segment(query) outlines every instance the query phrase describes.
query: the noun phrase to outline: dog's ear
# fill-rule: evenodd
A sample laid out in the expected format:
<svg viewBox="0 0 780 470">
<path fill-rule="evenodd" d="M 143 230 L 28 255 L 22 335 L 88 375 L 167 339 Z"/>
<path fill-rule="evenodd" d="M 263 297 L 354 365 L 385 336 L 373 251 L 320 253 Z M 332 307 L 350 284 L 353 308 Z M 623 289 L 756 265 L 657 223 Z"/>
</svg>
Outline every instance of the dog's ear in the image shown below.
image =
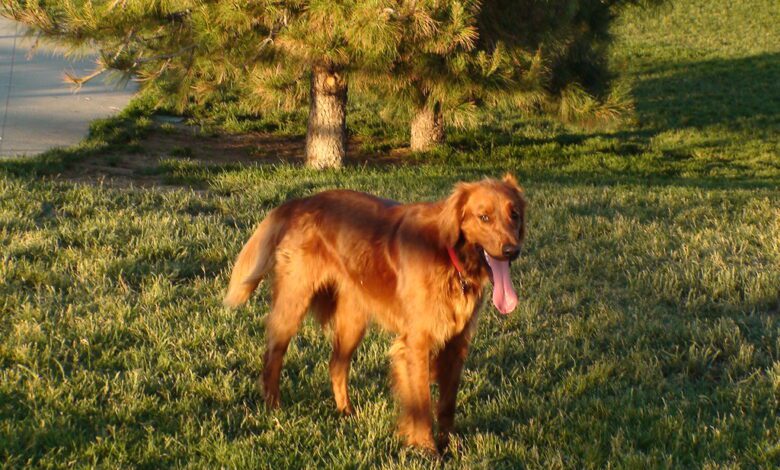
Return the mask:
<svg viewBox="0 0 780 470">
<path fill-rule="evenodd" d="M 502 182 L 512 188 L 518 195 L 520 199 L 524 202 L 524 191 L 522 187 L 518 183 L 517 179 L 511 173 L 507 172 L 503 177 Z"/>
<path fill-rule="evenodd" d="M 502 180 L 504 183 L 512 187 L 516 190 L 522 194 L 523 190 L 518 183 L 517 179 L 511 173 L 507 172 L 504 176 Z"/>
<path fill-rule="evenodd" d="M 439 220 L 439 231 L 441 240 L 444 245 L 450 247 L 455 245 L 460 237 L 461 230 L 461 226 L 464 216 L 464 206 L 470 192 L 472 184 L 467 183 L 458 183 L 448 198 L 444 201 Z"/>
</svg>

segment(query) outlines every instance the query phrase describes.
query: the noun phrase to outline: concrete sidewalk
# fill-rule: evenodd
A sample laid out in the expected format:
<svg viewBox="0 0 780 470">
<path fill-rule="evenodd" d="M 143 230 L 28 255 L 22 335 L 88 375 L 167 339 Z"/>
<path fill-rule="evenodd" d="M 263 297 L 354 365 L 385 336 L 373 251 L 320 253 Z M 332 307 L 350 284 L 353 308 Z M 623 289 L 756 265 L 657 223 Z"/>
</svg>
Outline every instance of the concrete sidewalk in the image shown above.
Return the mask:
<svg viewBox="0 0 780 470">
<path fill-rule="evenodd" d="M 57 146 L 67 146 L 79 142 L 87 133 L 89 124 L 92 120 L 115 114 L 127 104 L 137 87 L 132 83 L 126 88 L 119 88 L 106 82 L 103 76 L 89 82 L 75 94 L 71 85 L 63 82 L 63 76 L 66 71 L 78 76 L 83 76 L 94 70 L 95 64 L 91 58 L 74 61 L 68 60 L 47 50 L 38 49 L 31 58 L 26 57 L 35 40 L 24 36 L 25 26 L 0 17 L 0 138 L 0 156 L 32 155 Z"/>
</svg>

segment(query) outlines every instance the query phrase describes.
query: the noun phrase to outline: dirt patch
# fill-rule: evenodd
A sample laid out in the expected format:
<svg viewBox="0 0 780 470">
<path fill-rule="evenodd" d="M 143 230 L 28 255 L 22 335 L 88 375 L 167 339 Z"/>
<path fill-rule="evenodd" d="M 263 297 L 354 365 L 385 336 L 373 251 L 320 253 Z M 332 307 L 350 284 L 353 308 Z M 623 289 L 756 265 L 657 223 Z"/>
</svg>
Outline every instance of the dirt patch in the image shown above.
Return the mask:
<svg viewBox="0 0 780 470">
<path fill-rule="evenodd" d="M 128 146 L 128 152 L 116 151 L 83 159 L 61 174 L 60 178 L 70 181 L 117 186 L 176 187 L 166 183 L 163 175 L 155 173 L 162 159 L 180 159 L 197 162 L 201 164 L 218 166 L 230 164 L 253 165 L 265 165 L 283 163 L 304 165 L 305 136 L 283 136 L 267 133 L 254 132 L 242 134 L 205 135 L 196 128 L 181 124 L 154 127 L 138 145 Z M 392 149 L 386 152 L 368 152 L 363 149 L 363 138 L 349 138 L 345 166 L 386 165 L 412 162 L 411 152 L 406 148 Z"/>
</svg>

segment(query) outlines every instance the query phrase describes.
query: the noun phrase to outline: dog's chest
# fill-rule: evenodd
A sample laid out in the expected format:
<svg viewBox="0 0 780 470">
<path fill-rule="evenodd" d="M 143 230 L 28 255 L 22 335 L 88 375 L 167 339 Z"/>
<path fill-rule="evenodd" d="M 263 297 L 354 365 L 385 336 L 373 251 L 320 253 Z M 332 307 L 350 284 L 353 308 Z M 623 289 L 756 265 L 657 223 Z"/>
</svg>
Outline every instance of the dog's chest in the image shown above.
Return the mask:
<svg viewBox="0 0 780 470">
<path fill-rule="evenodd" d="M 437 333 L 438 339 L 441 344 L 445 343 L 449 339 L 457 335 L 463 331 L 477 312 L 482 303 L 483 298 L 481 286 L 471 283 L 466 283 L 465 289 L 460 282 L 458 282 L 445 292 L 448 301 L 443 304 L 448 306 L 446 311 L 441 312 L 441 327 Z"/>
</svg>

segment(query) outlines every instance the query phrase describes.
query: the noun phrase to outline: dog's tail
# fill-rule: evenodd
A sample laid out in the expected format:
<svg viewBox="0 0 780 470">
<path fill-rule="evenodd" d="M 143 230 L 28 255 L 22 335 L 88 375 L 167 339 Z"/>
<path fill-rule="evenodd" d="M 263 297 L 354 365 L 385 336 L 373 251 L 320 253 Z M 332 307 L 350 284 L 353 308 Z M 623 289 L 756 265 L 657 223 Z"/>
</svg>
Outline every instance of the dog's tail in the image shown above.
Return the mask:
<svg viewBox="0 0 780 470">
<path fill-rule="evenodd" d="M 261 280 L 272 268 L 274 264 L 274 255 L 282 225 L 273 210 L 261 223 L 254 233 L 244 246 L 238 256 L 233 269 L 227 292 L 223 300 L 223 304 L 228 307 L 236 307 L 246 302 Z"/>
</svg>

